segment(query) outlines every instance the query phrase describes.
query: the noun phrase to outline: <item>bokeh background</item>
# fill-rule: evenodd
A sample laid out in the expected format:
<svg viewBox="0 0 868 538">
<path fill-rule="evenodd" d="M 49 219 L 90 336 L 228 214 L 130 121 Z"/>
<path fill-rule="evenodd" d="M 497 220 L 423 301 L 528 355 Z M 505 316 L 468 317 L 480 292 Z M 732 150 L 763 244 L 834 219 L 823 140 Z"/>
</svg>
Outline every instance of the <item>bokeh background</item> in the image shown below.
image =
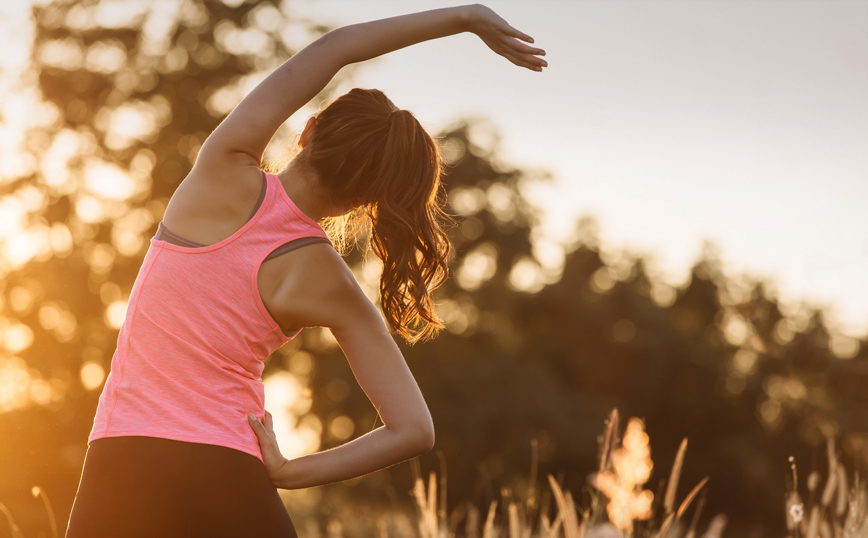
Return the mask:
<svg viewBox="0 0 868 538">
<path fill-rule="evenodd" d="M 848 468 L 863 471 L 868 460 L 868 140 L 868 7 L 863 1 L 524 2 L 497 0 L 487 3 L 548 51 L 549 71 L 532 74 L 494 55 L 473 35 L 453 36 L 344 69 L 326 90 L 282 127 L 267 154 L 276 159 L 313 109 L 354 86 L 378 87 L 440 137 L 449 165 L 446 183 L 455 224 L 451 280 L 435 294 L 448 328 L 436 341 L 403 349 L 435 418 L 436 449 L 415 463 L 422 472 L 446 470 L 449 508 L 527 492 L 534 445 L 538 447 L 539 477 L 552 472 L 580 499 L 587 500 L 605 418 L 611 409 L 645 419 L 656 467 L 649 488 L 665 478 L 682 437 L 690 438 L 683 476 L 685 490 L 709 475 L 704 521 L 722 511 L 730 520 L 726 536 L 782 536 L 791 455 L 804 473 L 825 470 L 826 438 L 833 437 Z M 44 507 L 31 491 L 37 485 L 49 495 L 62 528 L 71 507 L 99 394 L 107 374 L 132 283 L 164 209 L 208 133 L 259 80 L 302 46 L 335 26 L 447 5 L 439 2 L 303 0 L 108 0 L 1 2 L 4 46 L 0 76 L 0 497 L 26 536 L 49 536 Z M 333 447 L 378 426 L 377 417 L 328 331 L 308 329 L 269 358 L 265 375 L 267 399 L 286 456 Z M 388 510 L 412 510 L 413 465 L 406 463 L 357 480 L 283 495 L 293 520 L 327 522 Z M 347 258 L 371 298 L 376 296 L 377 265 L 357 251 Z"/>
</svg>

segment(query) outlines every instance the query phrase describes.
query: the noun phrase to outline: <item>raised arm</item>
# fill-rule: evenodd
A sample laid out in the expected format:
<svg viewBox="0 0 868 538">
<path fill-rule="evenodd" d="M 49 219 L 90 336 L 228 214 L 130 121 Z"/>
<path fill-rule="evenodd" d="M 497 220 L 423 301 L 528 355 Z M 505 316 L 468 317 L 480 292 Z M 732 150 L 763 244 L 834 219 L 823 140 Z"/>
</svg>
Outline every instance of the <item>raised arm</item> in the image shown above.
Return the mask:
<svg viewBox="0 0 868 538">
<path fill-rule="evenodd" d="M 252 164 L 258 166 L 268 142 L 283 122 L 322 90 L 341 68 L 349 64 L 364 61 L 421 42 L 467 31 L 474 32 L 494 51 L 517 65 L 538 71 L 548 64 L 536 56 L 545 52 L 520 41 L 533 42 L 532 38 L 512 27 L 488 8 L 477 4 L 421 12 L 346 26 L 330 31 L 297 53 L 272 73 L 249 94 L 241 102 L 210 136 L 203 146 L 196 166 L 236 164 Z"/>
</svg>

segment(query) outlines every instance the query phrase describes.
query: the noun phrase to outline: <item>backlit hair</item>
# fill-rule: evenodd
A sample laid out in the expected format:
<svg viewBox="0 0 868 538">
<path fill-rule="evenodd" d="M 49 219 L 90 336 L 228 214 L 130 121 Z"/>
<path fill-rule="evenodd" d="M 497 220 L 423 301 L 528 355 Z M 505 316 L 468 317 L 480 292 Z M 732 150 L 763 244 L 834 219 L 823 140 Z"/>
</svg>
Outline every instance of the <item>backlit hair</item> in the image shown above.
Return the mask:
<svg viewBox="0 0 868 538">
<path fill-rule="evenodd" d="M 433 338 L 444 326 L 429 294 L 446 280 L 450 242 L 441 225 L 449 220 L 442 208 L 445 196 L 440 180 L 444 168 L 438 144 L 424 129 L 411 112 L 399 109 L 379 90 L 356 88 L 336 99 L 315 115 L 316 123 L 308 143 L 300 154 L 318 175 L 323 190 L 333 207 L 358 207 L 345 215 L 326 219 L 324 226 L 338 250 L 344 253 L 352 244 L 361 225 L 370 223 L 369 247 L 383 264 L 379 287 L 381 306 L 389 325 L 410 343 Z"/>
</svg>

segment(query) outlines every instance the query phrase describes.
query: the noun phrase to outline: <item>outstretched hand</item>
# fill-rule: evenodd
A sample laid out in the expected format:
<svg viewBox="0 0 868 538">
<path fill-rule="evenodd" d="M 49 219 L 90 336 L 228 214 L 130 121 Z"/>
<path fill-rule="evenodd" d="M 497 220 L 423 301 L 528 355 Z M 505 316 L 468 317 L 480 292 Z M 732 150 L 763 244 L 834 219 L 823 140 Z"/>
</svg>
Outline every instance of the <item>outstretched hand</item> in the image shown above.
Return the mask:
<svg viewBox="0 0 868 538">
<path fill-rule="evenodd" d="M 274 485 L 279 487 L 278 480 L 278 474 L 281 469 L 288 461 L 281 453 L 274 433 L 272 415 L 267 411 L 265 411 L 265 420 L 264 424 L 257 419 L 252 413 L 248 414 L 248 420 L 252 428 L 258 439 L 265 467 L 269 478 Z"/>
<path fill-rule="evenodd" d="M 514 28 L 492 10 L 484 5 L 476 4 L 471 6 L 472 14 L 469 30 L 478 35 L 491 50 L 504 57 L 517 66 L 524 67 L 536 71 L 542 71 L 542 67 L 548 67 L 547 61 L 537 57 L 545 55 L 545 50 L 530 46 L 522 42 L 533 43 L 533 38 Z"/>
</svg>

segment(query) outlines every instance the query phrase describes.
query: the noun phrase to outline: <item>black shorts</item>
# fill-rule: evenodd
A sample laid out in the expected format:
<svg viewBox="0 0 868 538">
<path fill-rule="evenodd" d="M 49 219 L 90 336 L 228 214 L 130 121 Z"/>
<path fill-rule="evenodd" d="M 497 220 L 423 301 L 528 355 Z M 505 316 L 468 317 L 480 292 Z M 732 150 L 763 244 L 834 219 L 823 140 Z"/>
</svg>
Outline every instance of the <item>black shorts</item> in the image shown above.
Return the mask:
<svg viewBox="0 0 868 538">
<path fill-rule="evenodd" d="M 260 460 L 252 455 L 228 447 L 141 436 L 98 438 L 88 447 L 80 481 L 66 532 L 66 538 L 133 538 L 186 538 L 225 537 L 298 538 L 295 529 L 276 488 L 272 485 Z"/>
</svg>

